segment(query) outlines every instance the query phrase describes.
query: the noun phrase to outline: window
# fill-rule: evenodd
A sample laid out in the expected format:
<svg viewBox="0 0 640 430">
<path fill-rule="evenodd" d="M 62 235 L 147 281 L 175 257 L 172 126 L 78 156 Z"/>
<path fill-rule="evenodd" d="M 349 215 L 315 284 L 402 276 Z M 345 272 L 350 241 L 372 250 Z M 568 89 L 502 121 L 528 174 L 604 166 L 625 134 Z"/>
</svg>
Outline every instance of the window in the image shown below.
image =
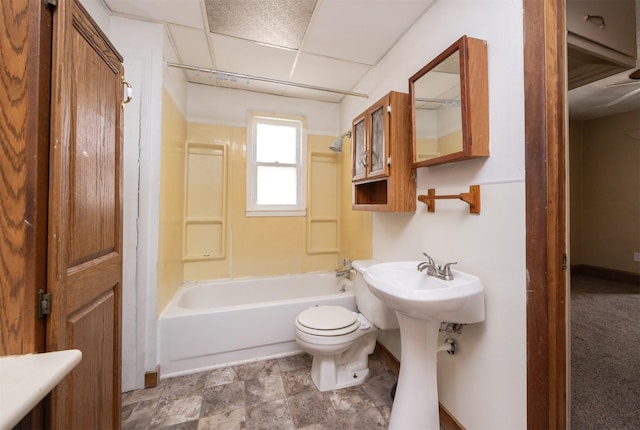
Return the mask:
<svg viewBox="0 0 640 430">
<path fill-rule="evenodd" d="M 306 140 L 304 120 L 300 118 L 271 117 L 251 114 L 247 148 L 247 201 L 246 212 L 247 216 L 304 216 L 306 212 Z"/>
</svg>

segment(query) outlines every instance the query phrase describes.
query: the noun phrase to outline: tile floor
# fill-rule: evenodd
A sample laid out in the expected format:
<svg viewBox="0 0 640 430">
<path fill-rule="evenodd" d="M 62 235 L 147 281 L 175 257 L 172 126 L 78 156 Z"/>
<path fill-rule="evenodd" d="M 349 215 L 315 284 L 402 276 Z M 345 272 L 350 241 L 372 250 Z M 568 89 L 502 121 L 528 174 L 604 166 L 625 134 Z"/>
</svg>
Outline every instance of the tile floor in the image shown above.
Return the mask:
<svg viewBox="0 0 640 430">
<path fill-rule="evenodd" d="M 387 429 L 391 408 L 390 389 L 398 378 L 377 355 L 371 355 L 369 361 L 370 373 L 363 385 L 327 392 L 318 392 L 310 378 L 311 357 L 305 353 L 284 358 L 251 363 L 162 380 L 157 387 L 124 393 L 122 399 L 122 429 L 244 429 L 248 430 L 261 429 L 277 430 L 292 429 L 318 430 L 323 429 Z"/>
</svg>

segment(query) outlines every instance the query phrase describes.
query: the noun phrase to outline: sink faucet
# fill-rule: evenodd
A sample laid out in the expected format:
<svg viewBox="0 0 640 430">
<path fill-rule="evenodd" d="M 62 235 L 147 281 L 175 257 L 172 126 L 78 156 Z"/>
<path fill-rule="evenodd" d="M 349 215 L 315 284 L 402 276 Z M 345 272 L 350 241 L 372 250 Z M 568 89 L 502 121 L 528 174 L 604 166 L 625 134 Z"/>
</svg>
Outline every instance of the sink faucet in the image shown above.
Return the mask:
<svg viewBox="0 0 640 430">
<path fill-rule="evenodd" d="M 454 262 L 448 263 L 443 266 L 437 265 L 433 259 L 427 254 L 423 252 L 423 254 L 428 260 L 417 265 L 417 270 L 421 272 L 425 270 L 427 275 L 436 277 L 440 279 L 447 280 L 453 280 L 453 275 L 450 266 L 458 262 Z"/>
<path fill-rule="evenodd" d="M 345 258 L 346 259 L 344 259 L 340 261 L 340 265 L 342 266 L 343 270 L 336 269 L 336 277 L 340 277 L 348 279 L 351 279 L 351 276 L 354 269 L 353 269 L 351 261 Z"/>
<path fill-rule="evenodd" d="M 421 272 L 426 270 L 426 274 L 433 276 L 437 276 L 438 270 L 438 268 L 434 260 L 427 254 L 423 252 L 423 254 L 427 259 L 427 261 L 423 262 L 422 262 L 417 266 L 417 270 Z"/>
</svg>

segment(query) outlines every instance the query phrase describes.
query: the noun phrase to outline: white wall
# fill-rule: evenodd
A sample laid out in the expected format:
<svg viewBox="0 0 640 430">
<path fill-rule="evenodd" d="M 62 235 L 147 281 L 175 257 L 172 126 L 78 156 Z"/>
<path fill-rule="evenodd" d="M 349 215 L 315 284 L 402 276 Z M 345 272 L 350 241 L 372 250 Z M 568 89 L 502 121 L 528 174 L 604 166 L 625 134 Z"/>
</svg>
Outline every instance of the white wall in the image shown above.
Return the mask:
<svg viewBox="0 0 640 430">
<path fill-rule="evenodd" d="M 123 306 L 122 360 L 122 390 L 127 391 L 144 387 L 144 372 L 154 370 L 157 363 L 156 304 L 159 182 L 161 101 L 162 103 L 164 30 L 159 24 L 131 20 L 111 16 L 100 0 L 82 0 L 82 4 L 124 58 L 125 78 L 132 86 L 133 99 L 124 109 L 123 190 Z M 184 111 L 186 103 L 186 88 L 180 92 L 179 78 L 174 77 L 171 86 L 173 95 L 183 102 L 179 105 Z"/>
<path fill-rule="evenodd" d="M 242 127 L 246 127 L 247 110 L 253 110 L 302 116 L 307 118 L 307 132 L 310 134 L 336 136 L 340 134 L 337 127 L 338 109 L 338 104 L 334 103 L 292 98 L 247 91 L 209 86 L 198 84 L 188 83 L 188 121 Z"/>
<path fill-rule="evenodd" d="M 458 339 L 459 353 L 454 356 L 440 353 L 438 367 L 440 401 L 467 429 L 526 429 L 526 302 L 524 148 L 523 19 L 522 0 L 448 0 L 438 2 L 408 31 L 400 42 L 353 91 L 370 93 L 370 100 L 347 97 L 340 106 L 340 129 L 348 128 L 352 118 L 390 90 L 408 92 L 408 78 L 462 35 L 486 40 L 488 44 L 490 124 L 490 158 L 418 169 L 418 194 L 426 193 L 427 188 L 435 188 L 438 194 L 455 194 L 467 191 L 470 184 L 481 184 L 481 215 L 470 215 L 466 204 L 456 200 L 438 201 L 436 213 L 427 213 L 425 205 L 419 202 L 416 214 L 375 213 L 373 219 L 373 257 L 383 261 L 419 259 L 424 250 L 440 262 L 458 261 L 457 269 L 478 275 L 484 283 L 486 300 L 486 319 L 484 323 L 466 326 Z M 379 338 L 396 356 L 400 356 L 398 331 L 382 333 Z"/>
</svg>

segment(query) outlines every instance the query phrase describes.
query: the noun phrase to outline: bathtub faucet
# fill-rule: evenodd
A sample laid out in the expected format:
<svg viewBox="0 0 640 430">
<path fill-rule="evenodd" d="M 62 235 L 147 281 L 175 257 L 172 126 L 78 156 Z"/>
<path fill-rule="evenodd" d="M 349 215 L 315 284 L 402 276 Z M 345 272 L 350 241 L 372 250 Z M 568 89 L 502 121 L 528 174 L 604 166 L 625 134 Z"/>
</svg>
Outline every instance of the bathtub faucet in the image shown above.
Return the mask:
<svg viewBox="0 0 640 430">
<path fill-rule="evenodd" d="M 437 265 L 433 259 L 427 254 L 423 252 L 423 254 L 428 260 L 417 265 L 417 270 L 421 272 L 426 271 L 427 275 L 433 276 L 445 280 L 453 280 L 453 275 L 450 266 L 457 263 L 456 262 L 448 263 L 443 266 Z"/>
<path fill-rule="evenodd" d="M 340 277 L 348 279 L 351 279 L 352 274 L 354 269 L 353 269 L 351 261 L 348 260 L 348 259 L 344 259 L 340 261 L 340 265 L 342 266 L 342 270 L 339 269 L 341 268 L 336 269 L 336 277 Z"/>
</svg>

